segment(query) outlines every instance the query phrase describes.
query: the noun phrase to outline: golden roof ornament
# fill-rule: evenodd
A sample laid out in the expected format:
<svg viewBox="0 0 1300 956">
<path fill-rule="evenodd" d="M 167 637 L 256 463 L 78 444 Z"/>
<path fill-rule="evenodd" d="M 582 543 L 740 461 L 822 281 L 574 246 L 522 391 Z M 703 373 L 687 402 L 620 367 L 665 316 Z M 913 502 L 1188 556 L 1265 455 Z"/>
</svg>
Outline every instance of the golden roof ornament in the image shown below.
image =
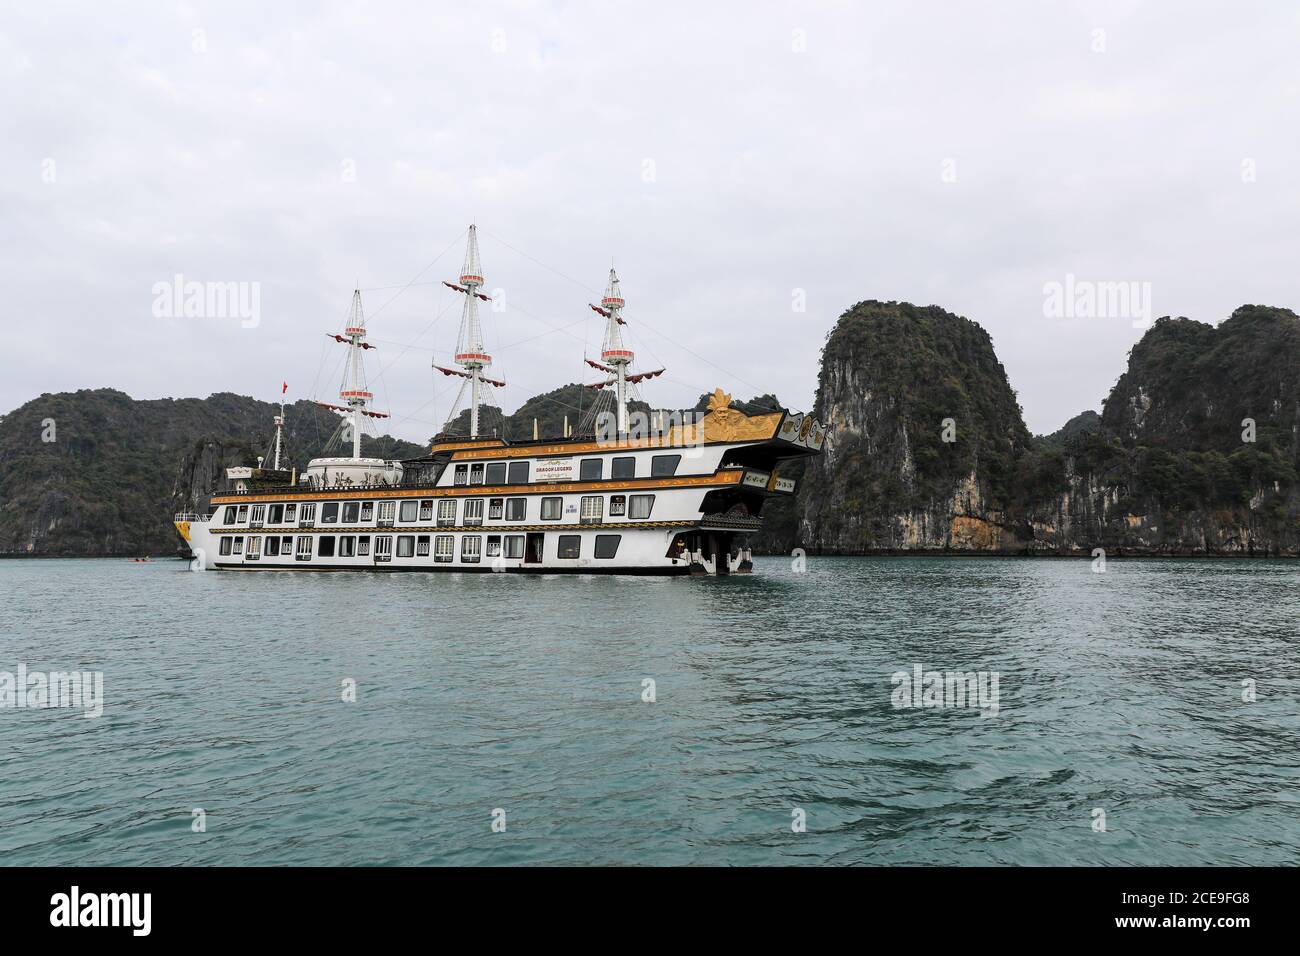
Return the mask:
<svg viewBox="0 0 1300 956">
<path fill-rule="evenodd" d="M 703 419 L 704 442 L 719 442 L 749 440 L 761 440 L 773 437 L 783 413 L 777 412 L 751 417 L 741 410 L 731 407 L 732 395 L 716 387 L 708 401 L 708 412 Z"/>
<path fill-rule="evenodd" d="M 724 391 L 720 388 L 716 388 L 709 399 L 708 406 L 708 411 L 712 413 L 724 411 L 729 409 L 732 401 L 732 396 Z"/>
</svg>

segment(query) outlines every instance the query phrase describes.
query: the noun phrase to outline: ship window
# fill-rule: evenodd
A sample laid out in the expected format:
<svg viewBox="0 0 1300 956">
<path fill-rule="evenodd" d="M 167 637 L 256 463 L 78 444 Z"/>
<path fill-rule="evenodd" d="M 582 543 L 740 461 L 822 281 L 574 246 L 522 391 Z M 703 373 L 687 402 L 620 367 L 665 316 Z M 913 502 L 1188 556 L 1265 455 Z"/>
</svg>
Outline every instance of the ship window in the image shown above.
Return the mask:
<svg viewBox="0 0 1300 956">
<path fill-rule="evenodd" d="M 226 525 L 236 524 L 238 508 L 235 506 L 226 506 L 223 519 L 223 523 Z"/>
<path fill-rule="evenodd" d="M 603 496 L 585 496 L 581 498 L 580 509 L 580 521 L 587 522 L 599 522 L 603 517 Z"/>
<path fill-rule="evenodd" d="M 504 499 L 500 498 L 493 498 L 489 500 L 489 519 L 500 520 L 502 517 L 503 503 Z"/>
<path fill-rule="evenodd" d="M 265 505 L 256 505 L 252 507 L 250 514 L 250 522 L 260 526 L 265 518 Z"/>
<path fill-rule="evenodd" d="M 507 484 L 524 484 L 528 483 L 529 477 L 529 461 L 515 461 L 509 463 Z"/>
<path fill-rule="evenodd" d="M 268 507 L 268 523 L 273 524 L 278 524 L 283 523 L 284 517 L 284 506 L 279 504 L 273 504 Z"/>
<path fill-rule="evenodd" d="M 428 521 L 433 519 L 433 508 L 434 502 L 430 499 L 425 499 L 420 501 L 420 506 L 419 521 Z"/>
<path fill-rule="evenodd" d="M 453 561 L 454 551 L 454 535 L 438 535 L 435 539 L 435 549 L 434 554 L 435 562 L 446 563 Z"/>
<path fill-rule="evenodd" d="M 478 563 L 480 559 L 482 540 L 480 535 L 475 534 L 473 535 L 463 535 L 461 541 L 461 561 L 467 563 Z"/>
<path fill-rule="evenodd" d="M 296 546 L 296 560 L 303 561 L 310 560 L 312 555 L 312 536 L 298 536 Z"/>
<path fill-rule="evenodd" d="M 470 478 L 469 480 L 471 485 L 480 485 L 484 483 L 484 467 L 483 463 L 472 463 L 470 467 Z"/>
<path fill-rule="evenodd" d="M 507 499 L 506 504 L 506 521 L 521 521 L 526 519 L 527 498 L 517 497 Z"/>
<path fill-rule="evenodd" d="M 564 559 L 577 559 L 580 555 L 581 535 L 561 535 L 558 537 L 557 554 L 557 558 Z"/>
<path fill-rule="evenodd" d="M 374 543 L 375 560 L 382 562 L 391 560 L 392 552 L 392 536 L 375 536 Z"/>
<path fill-rule="evenodd" d="M 629 479 L 635 477 L 635 457 L 629 456 L 625 457 L 617 457 L 612 459 L 612 478 L 617 479 Z"/>
<path fill-rule="evenodd" d="M 280 553 L 285 556 L 287 556 L 293 553 L 293 536 L 285 536 L 281 538 Z"/>
<path fill-rule="evenodd" d="M 468 499 L 465 502 L 464 511 L 462 520 L 465 525 L 481 525 L 483 520 L 484 503 L 484 499 L 480 498 Z"/>
<path fill-rule="evenodd" d="M 677 469 L 681 459 L 681 455 L 654 455 L 651 461 L 651 477 L 666 477 L 675 475 Z"/>
<path fill-rule="evenodd" d="M 584 481 L 599 480 L 603 477 L 603 460 L 598 458 L 585 459 L 580 462 L 580 473 L 579 478 Z"/>
<path fill-rule="evenodd" d="M 541 507 L 540 520 L 560 520 L 562 516 L 562 509 L 563 501 L 562 497 L 545 497 L 541 499 Z"/>
<path fill-rule="evenodd" d="M 246 558 L 257 560 L 260 556 L 261 550 L 261 536 L 251 536 L 247 539 Z"/>
<path fill-rule="evenodd" d="M 341 536 L 338 541 L 338 557 L 353 557 L 355 554 L 355 545 L 356 539 L 352 536 Z"/>
<path fill-rule="evenodd" d="M 505 484 L 507 469 L 505 462 L 492 462 L 487 464 L 486 469 L 486 483 L 490 485 L 496 485 Z"/>
<path fill-rule="evenodd" d="M 284 521 L 287 523 L 292 523 L 296 521 L 297 513 L 297 503 L 285 505 L 285 512 Z"/>
<path fill-rule="evenodd" d="M 357 555 L 361 557 L 365 557 L 370 555 L 370 536 L 359 536 L 357 540 Z"/>
<path fill-rule="evenodd" d="M 248 511 L 248 506 L 239 506 L 238 511 L 237 521 L 241 523 L 247 519 Z"/>
<path fill-rule="evenodd" d="M 321 505 L 321 517 L 320 519 L 322 523 L 337 523 L 339 512 L 339 503 L 326 503 Z"/>
<path fill-rule="evenodd" d="M 468 464 L 456 464 L 454 471 L 454 485 L 459 486 L 467 485 L 468 475 Z"/>
<path fill-rule="evenodd" d="M 416 553 L 418 557 L 427 557 L 430 552 L 430 536 L 426 535 L 422 535 L 417 538 Z"/>
<path fill-rule="evenodd" d="M 358 502 L 348 502 L 343 504 L 342 509 L 342 522 L 345 524 L 354 524 L 358 522 L 360 506 Z"/>
<path fill-rule="evenodd" d="M 623 516 L 626 512 L 626 495 L 613 495 L 610 497 L 609 516 Z"/>
<path fill-rule="evenodd" d="M 655 498 L 655 495 L 631 495 L 629 502 L 629 510 L 628 517 L 635 519 L 649 518 L 651 514 Z"/>
<path fill-rule="evenodd" d="M 242 554 L 244 540 L 242 536 L 237 536 L 234 538 L 233 553 L 237 555 Z"/>
<path fill-rule="evenodd" d="M 377 519 L 380 524 L 386 524 L 390 525 L 393 523 L 396 511 L 396 502 L 392 500 L 386 500 L 378 502 L 378 517 Z"/>
<path fill-rule="evenodd" d="M 405 523 L 413 522 L 417 520 L 418 516 L 419 504 L 418 500 L 412 499 L 401 501 L 400 516 L 400 520 Z"/>
<path fill-rule="evenodd" d="M 439 526 L 452 526 L 456 524 L 456 518 L 458 502 L 455 499 L 447 498 L 439 501 L 437 522 Z"/>
<path fill-rule="evenodd" d="M 265 541 L 264 552 L 266 556 L 271 557 L 278 556 L 280 551 L 280 538 L 277 536 L 268 536 Z"/>
<path fill-rule="evenodd" d="M 505 537 L 505 557 L 510 558 L 522 558 L 524 554 L 525 544 L 525 537 L 522 535 L 509 535 Z"/>
<path fill-rule="evenodd" d="M 335 552 L 335 538 L 331 535 L 323 535 L 318 539 L 317 548 L 317 555 L 323 557 L 333 557 Z"/>
<path fill-rule="evenodd" d="M 611 559 L 615 557 L 620 543 L 621 535 L 595 535 L 595 544 L 594 557 L 600 559 Z"/>
<path fill-rule="evenodd" d="M 224 556 L 231 555 L 232 551 L 233 539 L 229 536 L 223 536 L 220 542 L 220 554 Z"/>
<path fill-rule="evenodd" d="M 299 520 L 300 526 L 314 524 L 316 515 L 316 506 L 314 503 L 302 504 L 300 509 Z"/>
<path fill-rule="evenodd" d="M 488 557 L 496 557 L 501 555 L 501 535 L 487 535 L 485 555 Z"/>
<path fill-rule="evenodd" d="M 360 522 L 368 522 L 373 519 L 374 509 L 374 502 L 362 502 L 361 507 Z"/>
<path fill-rule="evenodd" d="M 405 535 L 397 537 L 397 557 L 402 558 L 408 558 L 414 556 L 414 536 Z"/>
</svg>

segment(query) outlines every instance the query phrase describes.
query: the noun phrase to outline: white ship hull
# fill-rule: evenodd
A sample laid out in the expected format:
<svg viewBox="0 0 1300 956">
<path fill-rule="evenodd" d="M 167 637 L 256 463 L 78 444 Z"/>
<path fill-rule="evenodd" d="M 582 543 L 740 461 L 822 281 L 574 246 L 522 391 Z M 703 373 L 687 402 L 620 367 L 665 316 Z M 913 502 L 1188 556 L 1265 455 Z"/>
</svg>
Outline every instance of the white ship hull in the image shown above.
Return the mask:
<svg viewBox="0 0 1300 956">
<path fill-rule="evenodd" d="M 177 528 L 202 568 L 223 570 L 512 572 L 516 573 L 745 574 L 752 566 L 747 536 L 761 529 L 762 503 L 773 495 L 793 494 L 794 483 L 775 474 L 781 461 L 820 452 L 825 431 L 810 419 L 779 412 L 751 417 L 729 408 L 729 398 L 719 392 L 716 407 L 697 424 L 641 439 L 622 436 L 612 443 L 578 440 L 510 444 L 496 438 L 435 445 L 428 458 L 405 463 L 375 462 L 376 475 L 403 475 L 396 484 L 355 482 L 362 459 L 316 460 L 299 483 L 260 481 L 254 469 L 238 470 L 231 493 L 214 496 L 208 515 L 177 515 Z"/>
<path fill-rule="evenodd" d="M 664 557 L 674 537 L 673 530 L 595 528 L 522 533 L 528 548 L 528 535 L 542 535 L 541 560 L 529 560 L 525 557 L 481 556 L 476 560 L 462 556 L 462 533 L 454 534 L 455 546 L 449 560 L 436 559 L 433 555 L 387 556 L 320 557 L 318 536 L 311 536 L 311 557 L 298 558 L 296 548 L 288 555 L 218 555 L 219 541 L 205 530 L 193 532 L 192 551 L 207 569 L 240 570 L 423 572 L 449 571 L 460 572 L 675 574 L 690 574 L 689 560 Z M 615 558 L 580 557 L 575 559 L 558 557 L 559 534 L 580 536 L 580 554 L 593 555 L 597 535 L 619 534 L 621 538 Z M 722 573 L 740 573 L 741 557 L 725 554 L 729 566 Z M 718 573 L 715 560 L 700 561 L 706 573 Z M 437 534 L 424 529 L 400 530 L 416 537 Z M 296 543 L 302 534 L 287 535 Z M 490 532 L 480 532 L 485 540 Z"/>
</svg>

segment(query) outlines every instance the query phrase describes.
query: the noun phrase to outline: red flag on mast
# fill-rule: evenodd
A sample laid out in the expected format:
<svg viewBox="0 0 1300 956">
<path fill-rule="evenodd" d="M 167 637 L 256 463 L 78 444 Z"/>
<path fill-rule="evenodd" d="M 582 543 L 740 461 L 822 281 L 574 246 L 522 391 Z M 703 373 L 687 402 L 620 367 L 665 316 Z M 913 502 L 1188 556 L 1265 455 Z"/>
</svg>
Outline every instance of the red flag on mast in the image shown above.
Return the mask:
<svg viewBox="0 0 1300 956">
<path fill-rule="evenodd" d="M 287 392 L 287 382 L 284 382 L 282 386 L 282 394 L 288 393 Z"/>
</svg>

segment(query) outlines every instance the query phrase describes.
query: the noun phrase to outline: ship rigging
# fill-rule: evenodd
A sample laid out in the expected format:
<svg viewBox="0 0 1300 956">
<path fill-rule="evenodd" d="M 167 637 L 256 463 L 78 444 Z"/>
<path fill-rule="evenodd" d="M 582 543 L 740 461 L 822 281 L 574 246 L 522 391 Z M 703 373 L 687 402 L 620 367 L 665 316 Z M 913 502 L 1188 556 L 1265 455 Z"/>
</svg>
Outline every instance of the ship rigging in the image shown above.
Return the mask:
<svg viewBox="0 0 1300 956">
<path fill-rule="evenodd" d="M 795 482 L 778 474 L 782 463 L 820 453 L 827 433 L 812 417 L 779 409 L 752 415 L 733 407 L 730 394 L 715 388 L 700 419 L 645 431 L 633 427 L 631 409 L 639 384 L 664 374 L 664 368 L 633 372 L 636 355 L 623 334 L 628 325 L 620 280 L 612 266 L 601 304 L 588 306 L 606 320 L 599 362 L 583 355 L 583 362 L 606 376 L 588 387 L 602 396 L 577 429 L 558 438 L 509 439 L 484 428 L 483 409 L 500 410 L 492 394 L 506 383 L 487 374 L 494 361 L 485 343 L 478 303 L 494 301 L 485 293 L 476 226 L 469 226 L 465 260 L 457 281 L 442 284 L 464 297 L 453 367 L 434 364 L 435 371 L 462 380 L 446 426 L 423 456 L 400 461 L 362 457 L 362 430 L 367 421 L 390 417 L 373 409 L 364 356 L 377 346 L 368 341 L 360 288 L 355 290 L 343 334 L 326 333 L 347 349 L 338 402 L 316 403 L 343 416 L 334 438 L 350 443 L 351 456 L 313 458 L 301 474 L 283 471 L 283 393 L 268 468 L 229 468 L 226 490 L 212 496 L 207 512 L 176 516 L 176 528 L 202 565 L 231 570 L 425 570 L 693 574 L 745 574 L 753 568 L 748 537 L 761 528 L 763 505 L 770 497 L 793 494 Z M 467 434 L 448 433 L 468 394 Z"/>
</svg>

